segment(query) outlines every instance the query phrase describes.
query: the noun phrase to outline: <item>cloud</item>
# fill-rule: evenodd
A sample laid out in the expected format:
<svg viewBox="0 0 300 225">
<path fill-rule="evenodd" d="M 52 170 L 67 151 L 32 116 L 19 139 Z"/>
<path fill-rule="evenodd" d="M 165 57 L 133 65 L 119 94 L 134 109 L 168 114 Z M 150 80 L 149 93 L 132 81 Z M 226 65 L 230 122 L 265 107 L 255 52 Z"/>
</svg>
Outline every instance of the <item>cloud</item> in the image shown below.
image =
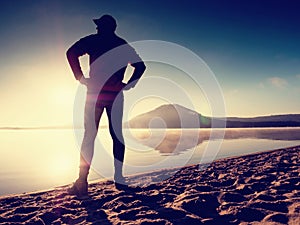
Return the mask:
<svg viewBox="0 0 300 225">
<path fill-rule="evenodd" d="M 288 82 L 284 79 L 279 77 L 270 77 L 269 79 L 268 77 L 268 82 L 272 85 L 277 88 L 286 88 L 284 87 L 288 86 Z"/>
<path fill-rule="evenodd" d="M 300 79 L 300 74 L 296 75 L 297 76 L 295 77 Z"/>
<path fill-rule="evenodd" d="M 239 90 L 237 89 L 232 89 L 234 90 L 230 90 L 228 93 L 229 96 L 234 96 L 238 94 L 239 92 Z"/>
<path fill-rule="evenodd" d="M 234 89 L 233 91 L 232 89 L 232 94 L 236 94 L 240 91 L 238 89 Z"/>
<path fill-rule="evenodd" d="M 265 88 L 265 86 L 263 82 L 260 82 L 258 85 L 259 88 Z"/>
</svg>

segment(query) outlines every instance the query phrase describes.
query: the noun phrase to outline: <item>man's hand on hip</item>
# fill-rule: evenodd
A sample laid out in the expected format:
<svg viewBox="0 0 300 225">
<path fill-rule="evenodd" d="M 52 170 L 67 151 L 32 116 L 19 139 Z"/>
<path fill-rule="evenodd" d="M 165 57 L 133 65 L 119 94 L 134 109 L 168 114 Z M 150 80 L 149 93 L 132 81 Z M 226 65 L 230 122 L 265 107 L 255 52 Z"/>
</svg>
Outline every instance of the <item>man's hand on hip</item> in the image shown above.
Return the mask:
<svg viewBox="0 0 300 225">
<path fill-rule="evenodd" d="M 132 82 L 127 84 L 123 83 L 124 85 L 123 90 L 129 90 L 135 87 L 135 83 Z"/>
<path fill-rule="evenodd" d="M 79 81 L 80 83 L 86 86 L 88 85 L 89 79 L 90 78 L 85 78 L 83 75 Z"/>
</svg>

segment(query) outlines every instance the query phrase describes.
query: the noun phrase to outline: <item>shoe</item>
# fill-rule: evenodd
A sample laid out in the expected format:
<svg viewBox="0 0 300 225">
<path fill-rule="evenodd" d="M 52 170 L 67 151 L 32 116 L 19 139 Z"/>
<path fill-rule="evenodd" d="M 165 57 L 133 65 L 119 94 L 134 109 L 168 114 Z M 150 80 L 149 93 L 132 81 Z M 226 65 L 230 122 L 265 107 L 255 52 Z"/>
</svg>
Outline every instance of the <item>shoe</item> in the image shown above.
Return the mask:
<svg viewBox="0 0 300 225">
<path fill-rule="evenodd" d="M 115 187 L 119 190 L 127 190 L 129 188 L 127 183 L 125 179 L 125 177 L 121 176 L 116 176 L 115 174 L 114 179 Z"/>
<path fill-rule="evenodd" d="M 117 176 L 116 174 L 114 177 L 114 182 L 120 184 L 126 184 L 126 181 L 124 176 L 120 175 Z"/>
<path fill-rule="evenodd" d="M 89 197 L 88 194 L 88 185 L 87 181 L 82 181 L 78 179 L 77 179 L 73 185 L 67 190 L 68 194 L 72 195 L 76 195 L 78 199 L 83 200 L 83 199 L 87 199 Z"/>
</svg>

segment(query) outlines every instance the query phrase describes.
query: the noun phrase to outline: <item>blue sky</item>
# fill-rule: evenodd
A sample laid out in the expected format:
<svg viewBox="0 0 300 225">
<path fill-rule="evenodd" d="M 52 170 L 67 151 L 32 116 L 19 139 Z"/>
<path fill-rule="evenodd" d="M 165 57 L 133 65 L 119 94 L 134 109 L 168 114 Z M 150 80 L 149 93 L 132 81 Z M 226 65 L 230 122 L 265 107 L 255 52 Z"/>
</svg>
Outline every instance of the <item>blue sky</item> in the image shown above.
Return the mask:
<svg viewBox="0 0 300 225">
<path fill-rule="evenodd" d="M 65 58 L 65 50 L 79 38 L 95 32 L 95 26 L 91 20 L 100 16 L 105 13 L 113 15 L 118 21 L 117 33 L 128 41 L 149 40 L 153 39 L 174 42 L 191 50 L 201 57 L 213 71 L 223 91 L 228 116 L 240 116 L 245 117 L 263 115 L 291 113 L 300 113 L 300 41 L 300 30 L 299 1 L 185 1 L 181 3 L 174 1 L 59 1 L 55 0 L 51 1 L 1 1 L 1 18 L 0 22 L 1 30 L 0 40 L 1 46 L 0 77 L 1 99 L 0 103 L 6 107 L 2 110 L 0 124 L 7 125 L 17 125 L 60 124 L 68 119 L 72 111 L 72 102 L 67 104 L 52 92 L 69 91 L 65 96 L 74 96 L 74 88 L 77 83 L 73 78 Z M 62 112 L 62 106 L 69 107 Z"/>
</svg>

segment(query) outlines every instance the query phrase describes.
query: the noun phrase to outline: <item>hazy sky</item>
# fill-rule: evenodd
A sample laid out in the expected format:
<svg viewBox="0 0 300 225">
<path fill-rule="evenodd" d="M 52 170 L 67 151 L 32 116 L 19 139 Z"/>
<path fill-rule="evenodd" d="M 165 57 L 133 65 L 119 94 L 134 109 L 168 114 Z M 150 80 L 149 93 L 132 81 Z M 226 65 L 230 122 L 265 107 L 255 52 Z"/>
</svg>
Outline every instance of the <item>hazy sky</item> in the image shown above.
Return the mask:
<svg viewBox="0 0 300 225">
<path fill-rule="evenodd" d="M 0 1 L 1 14 L 0 27 L 1 58 L 0 65 L 0 99 L 1 109 L 0 126 L 28 126 L 69 124 L 72 120 L 74 97 L 78 85 L 73 77 L 66 60 L 65 53 L 69 46 L 80 38 L 96 31 L 92 19 L 108 13 L 114 16 L 118 23 L 117 33 L 128 41 L 151 40 L 160 40 L 177 43 L 189 49 L 201 57 L 213 71 L 223 91 L 228 116 L 240 116 L 244 117 L 273 114 L 300 113 L 300 17 L 299 13 L 300 7 L 298 1 L 198 1 L 83 1 L 33 0 L 19 1 Z M 197 105 L 197 111 L 206 114 L 206 110 Z M 146 75 L 151 77 L 151 67 Z"/>
</svg>

